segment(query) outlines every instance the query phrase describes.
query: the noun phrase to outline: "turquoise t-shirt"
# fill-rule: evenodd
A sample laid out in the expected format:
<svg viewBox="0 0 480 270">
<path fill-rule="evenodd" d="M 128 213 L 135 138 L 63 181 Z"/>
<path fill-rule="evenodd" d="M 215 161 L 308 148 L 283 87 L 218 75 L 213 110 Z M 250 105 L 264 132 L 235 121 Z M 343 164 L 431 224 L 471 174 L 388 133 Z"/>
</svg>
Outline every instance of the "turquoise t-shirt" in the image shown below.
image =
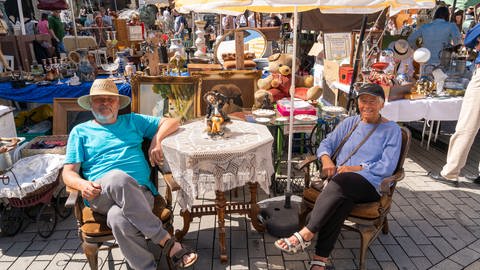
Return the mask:
<svg viewBox="0 0 480 270">
<path fill-rule="evenodd" d="M 143 138 L 152 138 L 158 129 L 160 118 L 132 113 L 131 114 L 119 115 L 115 124 L 101 125 L 92 120 L 78 125 L 73 128 L 69 135 L 66 154 L 65 164 L 81 163 L 82 172 L 85 178 L 91 181 L 101 178 L 104 174 L 114 169 L 122 170 L 136 180 L 139 184 L 147 187 L 151 190 L 153 195 L 158 195 L 158 192 L 149 178 L 150 174 L 150 169 L 142 149 Z"/>
</svg>

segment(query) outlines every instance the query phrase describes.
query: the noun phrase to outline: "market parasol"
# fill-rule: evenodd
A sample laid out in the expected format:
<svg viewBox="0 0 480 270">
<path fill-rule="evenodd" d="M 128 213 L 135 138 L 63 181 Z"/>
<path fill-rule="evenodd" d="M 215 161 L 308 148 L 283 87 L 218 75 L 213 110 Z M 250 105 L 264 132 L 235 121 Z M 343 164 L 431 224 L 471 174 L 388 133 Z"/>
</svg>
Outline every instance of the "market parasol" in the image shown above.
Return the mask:
<svg viewBox="0 0 480 270">
<path fill-rule="evenodd" d="M 293 12 L 294 24 L 293 47 L 297 48 L 297 36 L 298 12 L 306 11 L 318 8 L 324 13 L 368 14 L 377 12 L 386 8 L 390 8 L 390 15 L 394 15 L 402 10 L 409 9 L 422 9 L 435 7 L 435 0 L 358 0 L 354 1 L 348 0 L 247 0 L 233 0 L 229 1 L 221 0 L 176 0 L 175 3 L 176 8 L 196 11 L 194 8 L 222 10 L 236 12 L 243 12 L 247 10 L 266 13 L 286 13 Z M 287 185 L 285 193 L 285 208 L 290 208 L 291 184 L 291 170 L 293 127 L 293 108 L 290 111 L 288 146 L 287 181 Z M 295 80 L 292 80 L 290 91 L 291 100 L 290 104 L 294 105 Z M 293 53 L 292 74 L 296 74 L 296 49 L 294 49 Z M 365 30 L 366 20 L 365 16 L 359 43 L 361 44 Z M 357 61 L 355 61 L 353 78 L 355 78 Z M 353 87 L 353 82 L 352 82 L 349 96 L 352 97 Z"/>
</svg>

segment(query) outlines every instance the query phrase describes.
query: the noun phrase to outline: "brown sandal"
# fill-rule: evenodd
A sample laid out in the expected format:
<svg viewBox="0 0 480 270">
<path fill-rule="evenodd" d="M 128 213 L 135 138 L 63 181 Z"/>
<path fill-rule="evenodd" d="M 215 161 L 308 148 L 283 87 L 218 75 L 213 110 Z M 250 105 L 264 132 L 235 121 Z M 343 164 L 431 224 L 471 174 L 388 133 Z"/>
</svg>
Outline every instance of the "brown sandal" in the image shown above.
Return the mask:
<svg viewBox="0 0 480 270">
<path fill-rule="evenodd" d="M 187 249 L 182 246 L 182 248 L 174 254 L 170 256 L 171 251 L 175 243 L 176 242 L 174 238 L 170 238 L 165 244 L 164 249 L 166 253 L 166 256 L 169 267 L 170 270 L 186 268 L 191 266 L 196 262 L 198 258 L 198 254 L 191 250 Z M 195 254 L 195 258 L 186 264 L 184 264 L 183 258 L 185 255 L 189 255 L 190 254 Z"/>
</svg>

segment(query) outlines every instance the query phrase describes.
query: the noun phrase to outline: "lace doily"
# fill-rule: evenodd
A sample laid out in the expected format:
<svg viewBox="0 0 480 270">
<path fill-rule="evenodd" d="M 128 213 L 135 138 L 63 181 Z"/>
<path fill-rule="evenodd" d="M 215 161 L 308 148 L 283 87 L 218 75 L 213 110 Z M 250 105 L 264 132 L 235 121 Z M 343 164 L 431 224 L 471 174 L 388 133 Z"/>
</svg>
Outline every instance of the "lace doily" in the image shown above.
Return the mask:
<svg viewBox="0 0 480 270">
<path fill-rule="evenodd" d="M 266 126 L 240 121 L 234 121 L 228 125 L 230 132 L 227 137 L 212 139 L 205 135 L 205 125 L 203 121 L 198 121 L 181 127 L 176 133 L 164 139 L 162 143 L 162 148 L 175 180 L 181 187 L 177 197 L 178 202 L 182 209 L 190 209 L 197 195 L 216 190 L 224 191 L 243 186 L 248 182 L 257 182 L 265 192 L 269 194 L 270 176 L 274 173 L 271 152 L 273 138 Z"/>
</svg>

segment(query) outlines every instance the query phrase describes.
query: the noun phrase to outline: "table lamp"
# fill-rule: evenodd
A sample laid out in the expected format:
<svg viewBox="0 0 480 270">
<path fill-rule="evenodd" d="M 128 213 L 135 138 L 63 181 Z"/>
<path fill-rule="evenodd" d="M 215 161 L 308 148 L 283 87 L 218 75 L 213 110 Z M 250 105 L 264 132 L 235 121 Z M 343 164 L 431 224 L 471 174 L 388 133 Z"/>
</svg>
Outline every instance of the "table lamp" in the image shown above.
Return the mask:
<svg viewBox="0 0 480 270">
<path fill-rule="evenodd" d="M 420 71 L 419 78 L 421 78 L 424 72 L 423 73 L 424 64 L 430 59 L 431 55 L 430 51 L 426 48 L 420 48 L 414 51 L 413 57 L 414 61 L 415 61 L 420 64 Z"/>
</svg>

